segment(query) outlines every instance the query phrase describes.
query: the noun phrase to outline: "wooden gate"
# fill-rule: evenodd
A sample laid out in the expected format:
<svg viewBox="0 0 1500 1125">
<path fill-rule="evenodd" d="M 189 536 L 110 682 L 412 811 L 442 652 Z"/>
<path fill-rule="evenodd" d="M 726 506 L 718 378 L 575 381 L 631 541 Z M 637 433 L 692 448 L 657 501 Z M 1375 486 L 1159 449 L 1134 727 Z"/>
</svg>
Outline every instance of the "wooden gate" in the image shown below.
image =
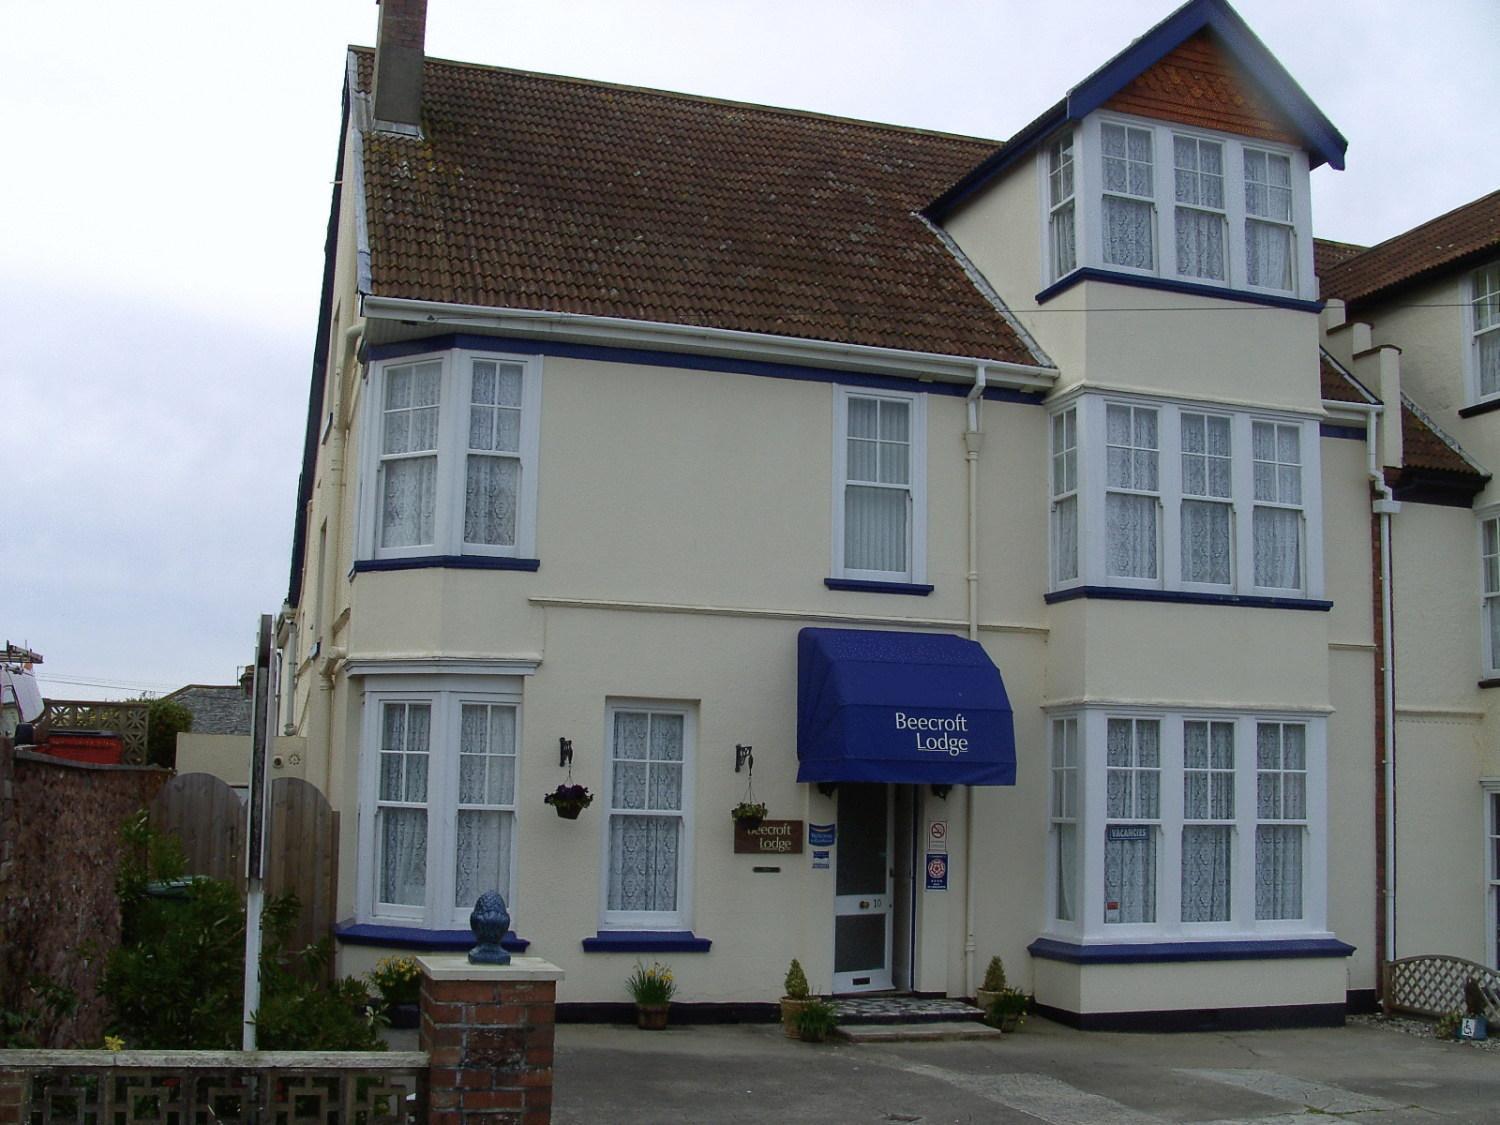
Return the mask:
<svg viewBox="0 0 1500 1125">
<path fill-rule="evenodd" d="M 267 845 L 266 894 L 295 893 L 301 905 L 300 922 L 289 937 L 290 948 L 301 948 L 331 934 L 336 906 L 337 878 L 338 817 L 317 787 L 299 778 L 284 777 L 272 780 L 270 797 L 271 823 Z M 245 891 L 244 855 L 247 813 L 244 796 L 222 780 L 206 773 L 180 774 L 164 786 L 150 806 L 151 827 L 177 836 L 182 842 L 188 873 L 229 880 Z"/>
</svg>

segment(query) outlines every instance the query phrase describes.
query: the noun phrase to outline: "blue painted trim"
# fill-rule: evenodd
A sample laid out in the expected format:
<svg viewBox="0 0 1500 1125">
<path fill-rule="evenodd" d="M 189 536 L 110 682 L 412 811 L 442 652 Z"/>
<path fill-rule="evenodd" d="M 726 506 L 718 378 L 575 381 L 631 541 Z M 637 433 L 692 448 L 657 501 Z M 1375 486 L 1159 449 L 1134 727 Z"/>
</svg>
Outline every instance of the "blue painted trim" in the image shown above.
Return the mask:
<svg viewBox="0 0 1500 1125">
<path fill-rule="evenodd" d="M 1049 138 L 1054 131 L 1068 122 L 1067 103 L 1065 99 L 1043 113 L 931 203 L 924 212 L 932 221 L 940 223 L 968 198 L 978 192 L 1003 171 L 1026 156 L 1042 141 Z"/>
<path fill-rule="evenodd" d="M 1306 598 L 1223 594 L 1196 592 L 1092 586 L 1078 586 L 1047 593 L 1043 600 L 1049 605 L 1082 598 L 1113 600 L 1284 609 L 1325 612 L 1332 609 L 1332 601 Z"/>
<path fill-rule="evenodd" d="M 1354 953 L 1356 947 L 1334 938 L 1218 941 L 1185 941 L 1089 945 L 1048 938 L 1038 938 L 1027 949 L 1033 957 L 1075 964 L 1121 964 L 1347 957 Z"/>
<path fill-rule="evenodd" d="M 919 596 L 927 596 L 936 588 L 929 584 L 904 583 L 825 578 L 824 583 L 827 588 L 836 590 Z"/>
<path fill-rule="evenodd" d="M 1328 438 L 1348 439 L 1362 441 L 1366 440 L 1366 431 L 1363 427 L 1347 426 L 1321 422 L 1319 430 L 1321 437 Z"/>
<path fill-rule="evenodd" d="M 376 946 L 431 951 L 467 951 L 476 944 L 476 938 L 470 930 L 435 930 L 394 925 L 344 922 L 334 926 L 334 937 L 343 944 Z M 510 930 L 502 940 L 502 946 L 510 952 L 526 952 L 530 941 L 518 937 Z"/>
<path fill-rule="evenodd" d="M 1324 303 L 1320 301 L 1310 301 L 1159 277 L 1122 273 L 1096 267 L 1081 267 L 1035 295 L 1036 303 L 1041 304 L 1082 282 L 1091 280 L 1131 287 L 1186 294 L 1316 314 L 1322 311 Z"/>
<path fill-rule="evenodd" d="M 494 570 L 536 572 L 539 568 L 539 560 L 535 559 L 474 555 L 442 555 L 404 558 L 358 560 L 352 566 L 351 573 L 390 571 L 433 568 Z"/>
<path fill-rule="evenodd" d="M 593 937 L 583 939 L 581 944 L 584 952 L 636 952 L 655 953 L 678 952 L 709 952 L 711 945 L 710 939 L 697 937 L 690 931 L 600 931 Z"/>
<path fill-rule="evenodd" d="M 369 360 L 389 359 L 456 348 L 614 362 L 818 382 L 872 389 L 901 390 L 953 397 L 967 397 L 968 385 L 924 381 L 914 377 L 863 374 L 826 368 L 632 348 L 470 334 L 445 334 L 422 339 L 371 346 L 367 350 Z M 985 400 L 1041 405 L 1043 393 L 1026 393 L 1007 388 L 989 387 L 984 393 Z"/>
</svg>

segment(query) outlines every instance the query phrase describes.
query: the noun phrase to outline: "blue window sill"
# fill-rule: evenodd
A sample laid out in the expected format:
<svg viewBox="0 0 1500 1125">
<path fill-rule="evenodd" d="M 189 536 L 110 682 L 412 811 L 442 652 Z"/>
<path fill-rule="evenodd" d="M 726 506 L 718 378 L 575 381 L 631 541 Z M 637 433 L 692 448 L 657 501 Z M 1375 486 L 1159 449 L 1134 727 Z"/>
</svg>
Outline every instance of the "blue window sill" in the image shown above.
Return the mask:
<svg viewBox="0 0 1500 1125">
<path fill-rule="evenodd" d="M 1044 600 L 1048 605 L 1084 598 L 1095 599 L 1282 609 L 1327 612 L 1334 606 L 1331 601 L 1307 598 L 1219 594 L 1196 592 L 1093 586 L 1078 586 L 1045 594 Z"/>
<path fill-rule="evenodd" d="M 585 952 L 630 952 L 653 953 L 708 952 L 711 946 L 711 940 L 697 936 L 690 931 L 599 931 L 594 937 L 582 939 L 582 947 Z"/>
<path fill-rule="evenodd" d="M 342 943 L 352 945 L 367 945 L 427 951 L 463 952 L 473 948 L 476 943 L 475 935 L 469 930 L 436 930 L 394 925 L 344 922 L 334 927 L 334 936 Z M 510 930 L 502 940 L 502 947 L 513 953 L 523 953 L 529 946 L 529 941 L 518 937 Z"/>
<path fill-rule="evenodd" d="M 1322 301 L 1313 301 L 1215 285 L 1113 271 L 1096 267 L 1081 267 L 1036 294 L 1035 299 L 1039 305 L 1082 282 L 1091 280 L 1141 288 L 1221 299 L 1312 313 L 1320 313 L 1325 305 Z"/>
<path fill-rule="evenodd" d="M 533 572 L 539 569 L 540 563 L 538 559 L 477 555 L 437 555 L 405 558 L 357 560 L 353 565 L 351 573 L 406 570 L 413 569 L 437 568 L 524 571 Z"/>
<path fill-rule="evenodd" d="M 1032 957 L 1075 964 L 1127 964 L 1277 959 L 1346 957 L 1355 952 L 1355 947 L 1333 938 L 1214 941 L 1184 941 L 1088 945 L 1048 938 L 1038 938 L 1027 948 Z"/>
<path fill-rule="evenodd" d="M 825 578 L 824 583 L 827 588 L 836 590 L 917 596 L 926 596 L 934 590 L 934 586 L 929 584 L 856 580 L 831 578 Z"/>
</svg>

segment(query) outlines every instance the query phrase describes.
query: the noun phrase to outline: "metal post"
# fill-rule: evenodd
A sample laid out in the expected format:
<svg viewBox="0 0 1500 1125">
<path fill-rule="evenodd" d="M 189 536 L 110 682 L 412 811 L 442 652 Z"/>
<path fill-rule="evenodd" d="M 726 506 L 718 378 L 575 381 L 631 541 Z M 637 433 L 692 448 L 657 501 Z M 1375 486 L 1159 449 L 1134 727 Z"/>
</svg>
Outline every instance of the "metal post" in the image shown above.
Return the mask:
<svg viewBox="0 0 1500 1125">
<path fill-rule="evenodd" d="M 272 619 L 270 615 L 260 615 L 255 651 L 249 801 L 247 824 L 246 866 L 247 884 L 242 1048 L 248 1052 L 257 1049 L 256 1028 L 253 1018 L 260 1005 L 260 984 L 259 965 L 262 941 L 261 927 L 266 840 L 269 828 L 269 741 L 274 728 L 275 670 L 271 659 Z"/>
</svg>

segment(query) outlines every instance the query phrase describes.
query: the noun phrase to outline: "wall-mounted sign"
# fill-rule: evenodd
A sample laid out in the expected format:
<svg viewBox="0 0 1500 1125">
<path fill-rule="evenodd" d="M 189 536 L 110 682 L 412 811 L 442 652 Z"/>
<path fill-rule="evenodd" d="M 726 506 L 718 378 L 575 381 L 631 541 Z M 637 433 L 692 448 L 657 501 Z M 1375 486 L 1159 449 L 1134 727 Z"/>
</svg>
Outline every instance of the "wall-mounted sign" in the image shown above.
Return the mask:
<svg viewBox="0 0 1500 1125">
<path fill-rule="evenodd" d="M 734 832 L 734 853 L 739 854 L 799 854 L 803 852 L 804 822 L 800 820 L 774 820 L 766 819 L 756 828 L 746 828 L 736 824 Z"/>
<path fill-rule="evenodd" d="M 1107 839 L 1113 841 L 1134 841 L 1145 840 L 1149 838 L 1151 830 L 1150 825 L 1109 825 L 1107 829 Z"/>
<path fill-rule="evenodd" d="M 928 852 L 926 859 L 926 891 L 946 891 L 948 887 L 948 856 L 943 853 Z"/>
<path fill-rule="evenodd" d="M 945 853 L 948 851 L 947 838 L 948 826 L 946 821 L 939 820 L 929 823 L 929 831 L 928 850 Z"/>
<path fill-rule="evenodd" d="M 808 826 L 808 842 L 815 847 L 830 847 L 835 844 L 836 832 L 835 824 L 812 824 Z"/>
<path fill-rule="evenodd" d="M 830 868 L 830 852 L 827 850 L 814 850 L 812 853 L 812 868 L 816 870 L 826 870 Z"/>
</svg>

